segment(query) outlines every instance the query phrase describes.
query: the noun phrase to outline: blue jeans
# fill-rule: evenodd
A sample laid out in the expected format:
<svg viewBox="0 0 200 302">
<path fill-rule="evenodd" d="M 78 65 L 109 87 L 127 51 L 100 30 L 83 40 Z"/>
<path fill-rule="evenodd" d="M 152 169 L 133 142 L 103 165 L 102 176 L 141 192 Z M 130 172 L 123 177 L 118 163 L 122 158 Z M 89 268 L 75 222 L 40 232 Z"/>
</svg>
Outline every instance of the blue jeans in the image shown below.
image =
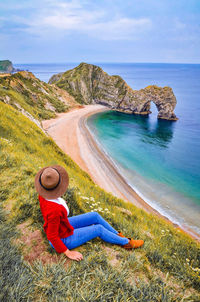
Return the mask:
<svg viewBox="0 0 200 302">
<path fill-rule="evenodd" d="M 104 220 L 98 212 L 90 212 L 70 217 L 68 219 L 70 223 L 74 228 L 74 233 L 66 238 L 60 238 L 69 250 L 73 249 L 81 245 L 94 238 L 99 237 L 103 240 L 110 243 L 114 244 L 123 245 L 127 244 L 129 242 L 128 238 L 124 238 L 117 235 L 118 231 L 115 230 L 109 223 Z M 51 246 L 53 246 L 50 241 Z"/>
</svg>

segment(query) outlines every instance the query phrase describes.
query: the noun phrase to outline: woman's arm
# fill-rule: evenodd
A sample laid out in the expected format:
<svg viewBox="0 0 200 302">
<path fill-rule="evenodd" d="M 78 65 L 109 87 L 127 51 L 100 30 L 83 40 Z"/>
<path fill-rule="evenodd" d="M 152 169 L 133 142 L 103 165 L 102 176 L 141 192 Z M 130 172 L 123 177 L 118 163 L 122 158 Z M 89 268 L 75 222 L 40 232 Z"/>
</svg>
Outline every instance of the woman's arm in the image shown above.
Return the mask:
<svg viewBox="0 0 200 302">
<path fill-rule="evenodd" d="M 73 260 L 77 260 L 78 261 L 83 259 L 83 255 L 80 253 L 76 251 L 70 251 L 58 236 L 59 232 L 60 216 L 58 215 L 56 216 L 52 216 L 48 217 L 48 224 L 46 232 L 47 234 L 47 239 L 51 242 L 55 249 L 58 253 L 63 253 L 69 258 Z"/>
</svg>

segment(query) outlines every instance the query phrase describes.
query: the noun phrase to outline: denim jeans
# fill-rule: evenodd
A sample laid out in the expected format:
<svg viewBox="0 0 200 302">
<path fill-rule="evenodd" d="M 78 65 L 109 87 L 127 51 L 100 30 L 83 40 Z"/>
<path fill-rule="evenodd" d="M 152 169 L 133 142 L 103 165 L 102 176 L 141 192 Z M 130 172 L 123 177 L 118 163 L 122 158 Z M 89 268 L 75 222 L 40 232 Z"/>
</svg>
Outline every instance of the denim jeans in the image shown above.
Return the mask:
<svg viewBox="0 0 200 302">
<path fill-rule="evenodd" d="M 110 243 L 114 244 L 123 245 L 127 244 L 129 242 L 128 238 L 124 238 L 117 235 L 118 231 L 117 231 L 105 220 L 101 216 L 98 212 L 90 212 L 70 217 L 68 219 L 70 223 L 74 228 L 74 233 L 66 238 L 60 238 L 69 250 L 73 249 L 81 245 L 94 238 L 99 237 L 103 240 Z M 51 246 L 53 246 L 50 241 Z"/>
</svg>

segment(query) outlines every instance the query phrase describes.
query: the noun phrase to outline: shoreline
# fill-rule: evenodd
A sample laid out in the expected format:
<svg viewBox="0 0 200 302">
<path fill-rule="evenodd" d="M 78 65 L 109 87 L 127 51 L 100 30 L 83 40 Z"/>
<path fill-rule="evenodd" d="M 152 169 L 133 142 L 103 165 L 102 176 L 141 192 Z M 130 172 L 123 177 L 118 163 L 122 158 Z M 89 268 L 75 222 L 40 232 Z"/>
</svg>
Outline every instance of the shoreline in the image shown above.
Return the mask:
<svg viewBox="0 0 200 302">
<path fill-rule="evenodd" d="M 159 212 L 151 206 L 129 185 L 112 160 L 103 150 L 86 125 L 87 118 L 96 113 L 111 110 L 102 105 L 85 105 L 80 108 L 73 108 L 68 112 L 59 114 L 55 119 L 47 120 L 43 121 L 42 124 L 43 129 L 51 136 L 59 147 L 67 154 L 85 171 L 89 174 L 94 182 L 106 191 L 111 193 L 115 196 L 133 204 L 149 213 L 162 217 L 166 221 L 173 225 L 181 231 L 188 234 L 194 239 L 200 241 L 200 236 L 190 229 L 186 227 L 175 224 L 167 217 Z"/>
</svg>

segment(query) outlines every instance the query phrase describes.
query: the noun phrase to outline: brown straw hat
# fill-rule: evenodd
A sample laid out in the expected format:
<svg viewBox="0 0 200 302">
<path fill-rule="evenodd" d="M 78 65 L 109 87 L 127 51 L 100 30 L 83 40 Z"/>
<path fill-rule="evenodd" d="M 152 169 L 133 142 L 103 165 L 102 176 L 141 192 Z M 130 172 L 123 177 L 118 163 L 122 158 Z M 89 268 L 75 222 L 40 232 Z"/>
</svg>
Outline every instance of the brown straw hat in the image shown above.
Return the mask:
<svg viewBox="0 0 200 302">
<path fill-rule="evenodd" d="M 58 165 L 54 165 L 54 166 L 45 167 L 40 170 L 36 175 L 35 180 L 35 187 L 37 192 L 44 198 L 54 199 L 59 197 L 63 195 L 66 191 L 69 183 L 69 178 L 68 174 L 64 168 Z"/>
</svg>

